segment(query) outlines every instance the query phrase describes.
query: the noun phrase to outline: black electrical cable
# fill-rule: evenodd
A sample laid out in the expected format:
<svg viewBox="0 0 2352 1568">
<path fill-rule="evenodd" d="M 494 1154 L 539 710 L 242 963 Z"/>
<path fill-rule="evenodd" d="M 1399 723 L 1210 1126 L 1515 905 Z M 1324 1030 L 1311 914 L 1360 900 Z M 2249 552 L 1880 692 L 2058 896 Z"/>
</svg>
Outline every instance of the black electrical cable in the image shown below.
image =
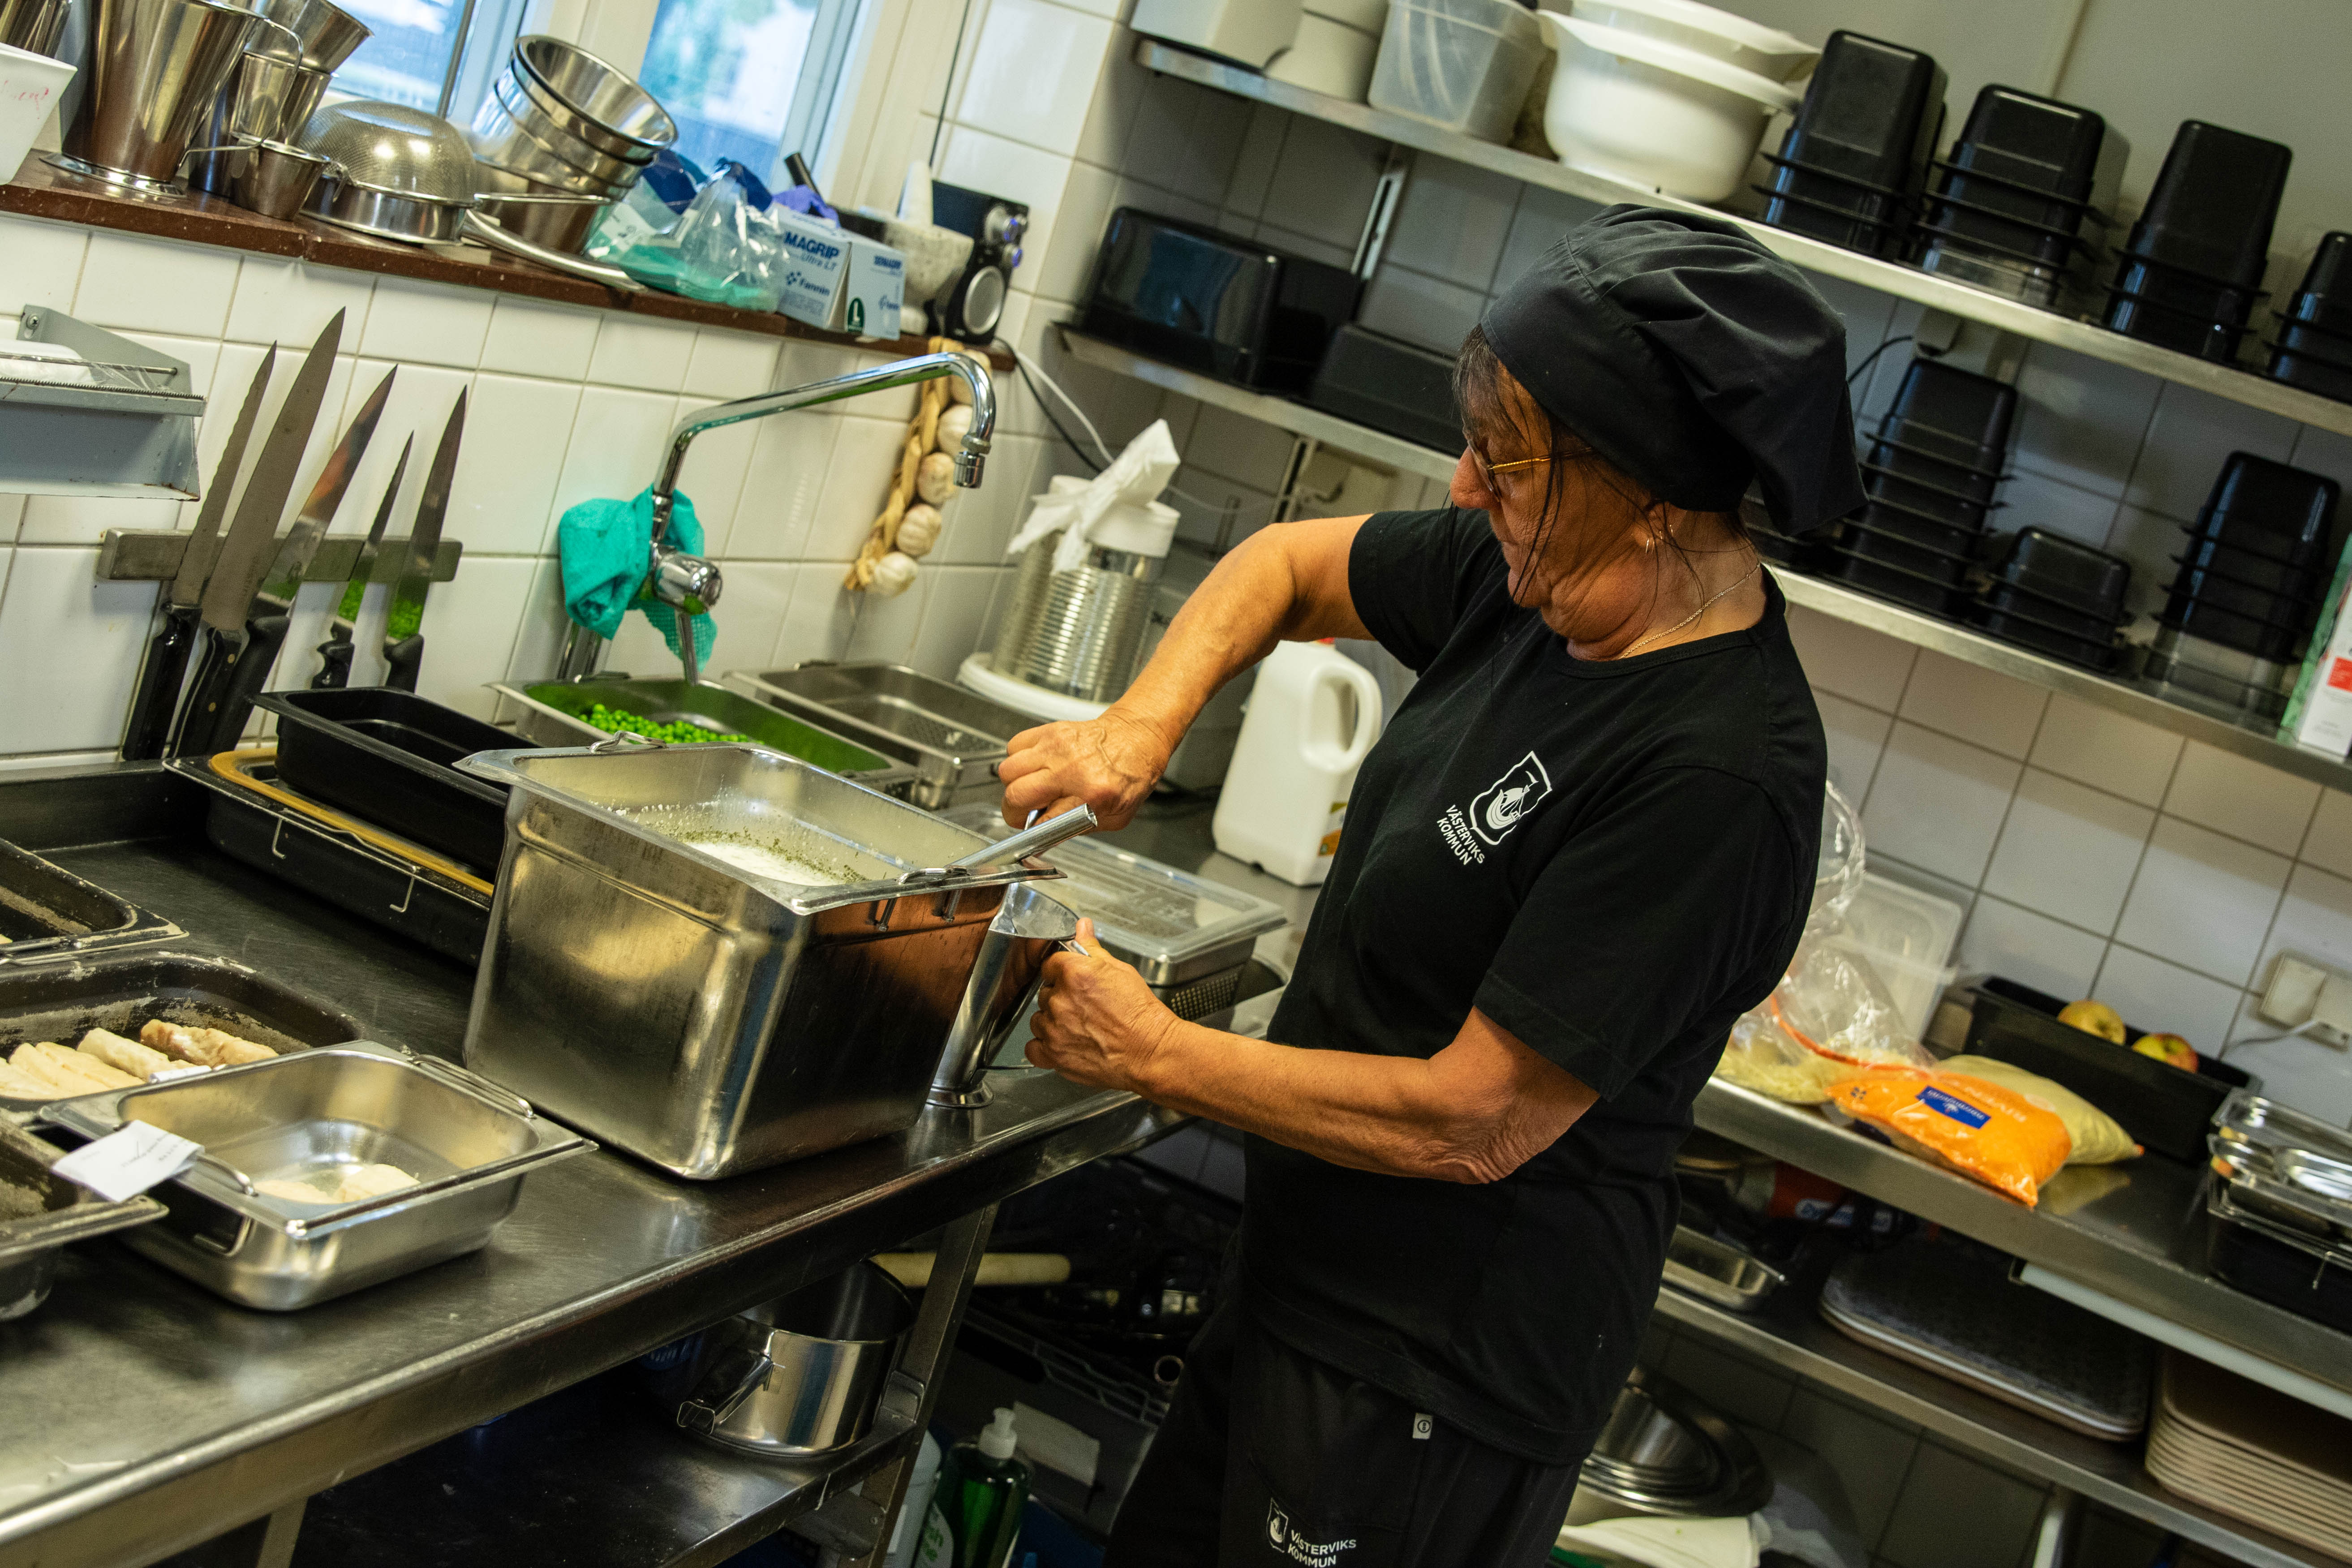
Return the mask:
<svg viewBox="0 0 2352 1568">
<path fill-rule="evenodd" d="M 1850 374 L 1848 380 L 1850 388 L 1874 364 L 1880 356 L 1892 347 L 1915 341 L 1915 334 L 1904 334 L 1885 341 L 1871 352 L 1855 370 Z"/>
<path fill-rule="evenodd" d="M 1014 360 L 1016 371 L 1046 420 L 1060 438 L 1094 474 L 1102 473 L 1105 465 L 1090 456 L 1087 448 L 1073 437 L 1056 416 L 1054 405 L 1043 393 L 1030 374 L 1026 365 L 1016 353 Z M 993 341 L 1003 345 L 1009 353 L 1012 346 L 1001 338 Z"/>
</svg>

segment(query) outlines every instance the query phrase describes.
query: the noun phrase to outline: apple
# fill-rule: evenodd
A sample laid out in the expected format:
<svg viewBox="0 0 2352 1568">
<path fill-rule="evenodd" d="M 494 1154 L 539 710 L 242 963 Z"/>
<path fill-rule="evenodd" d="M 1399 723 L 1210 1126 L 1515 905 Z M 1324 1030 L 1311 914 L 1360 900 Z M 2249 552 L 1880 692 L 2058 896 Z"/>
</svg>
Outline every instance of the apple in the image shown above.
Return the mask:
<svg viewBox="0 0 2352 1568">
<path fill-rule="evenodd" d="M 2126 1043 L 2126 1030 L 2123 1020 L 2114 1008 L 2097 1000 L 2086 999 L 2071 1003 L 2061 1011 L 2059 1017 L 2061 1022 L 2120 1045 Z"/>
<path fill-rule="evenodd" d="M 2190 1072 L 2198 1071 L 2200 1057 L 2188 1040 L 2175 1034 L 2147 1034 L 2132 1044 L 2132 1048 L 2137 1052 Z"/>
</svg>

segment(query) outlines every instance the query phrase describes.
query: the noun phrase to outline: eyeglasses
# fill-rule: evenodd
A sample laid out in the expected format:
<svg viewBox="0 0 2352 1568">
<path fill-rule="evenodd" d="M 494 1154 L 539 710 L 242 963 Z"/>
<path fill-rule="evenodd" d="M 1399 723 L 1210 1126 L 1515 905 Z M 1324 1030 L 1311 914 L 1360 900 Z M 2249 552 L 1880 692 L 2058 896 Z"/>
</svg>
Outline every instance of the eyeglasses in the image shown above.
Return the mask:
<svg viewBox="0 0 2352 1568">
<path fill-rule="evenodd" d="M 1466 448 L 1476 465 L 1488 489 L 1494 490 L 1496 476 L 1504 472 L 1547 464 L 1554 460 L 1553 454 L 1492 465 L 1474 445 Z"/>
</svg>

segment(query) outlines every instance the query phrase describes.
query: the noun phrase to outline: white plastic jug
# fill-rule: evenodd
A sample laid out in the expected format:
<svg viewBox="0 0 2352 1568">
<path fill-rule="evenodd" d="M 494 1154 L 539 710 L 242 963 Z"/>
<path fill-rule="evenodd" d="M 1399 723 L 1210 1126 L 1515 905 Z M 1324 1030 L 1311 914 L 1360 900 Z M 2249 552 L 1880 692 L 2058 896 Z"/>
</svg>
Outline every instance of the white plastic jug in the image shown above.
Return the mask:
<svg viewBox="0 0 2352 1568">
<path fill-rule="evenodd" d="M 1302 888 L 1322 883 L 1332 863 L 1356 772 L 1380 733 L 1382 715 L 1381 686 L 1371 674 L 1326 642 L 1280 644 L 1261 664 L 1213 823 L 1218 850 Z"/>
</svg>

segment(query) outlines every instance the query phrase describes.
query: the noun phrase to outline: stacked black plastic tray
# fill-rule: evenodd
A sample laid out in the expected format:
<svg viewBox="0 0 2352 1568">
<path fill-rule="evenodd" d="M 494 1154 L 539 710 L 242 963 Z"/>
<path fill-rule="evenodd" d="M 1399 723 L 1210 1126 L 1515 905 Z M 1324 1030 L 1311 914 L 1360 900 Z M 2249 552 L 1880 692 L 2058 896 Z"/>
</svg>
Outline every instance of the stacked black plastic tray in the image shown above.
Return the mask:
<svg viewBox="0 0 2352 1568">
<path fill-rule="evenodd" d="M 2104 322 L 2111 330 L 2208 360 L 2234 363 L 2261 293 L 2272 232 L 2293 156 L 2286 146 L 2204 122 L 2191 120 L 2181 123 L 2149 197 L 2120 252 Z"/>
<path fill-rule="evenodd" d="M 1978 593 L 1972 618 L 1988 633 L 2049 656 L 2103 672 L 2115 669 L 2120 657 L 2115 636 L 2126 616 L 2125 602 L 2130 576 L 2128 562 L 2038 527 L 2027 527 L 2015 533 L 2005 554 Z"/>
<path fill-rule="evenodd" d="M 2213 642 L 2266 661 L 2285 662 L 2294 658 L 2315 619 L 2333 570 L 2328 550 L 2339 487 L 2333 479 L 2242 452 L 2231 454 L 2189 536 L 2160 622 L 2182 634 Z"/>
<path fill-rule="evenodd" d="M 2007 454 L 2016 404 L 2015 389 L 1990 378 L 1925 359 L 1915 359 L 1861 463 L 1869 503 L 1860 515 L 1843 522 L 1838 542 L 1826 547 L 1826 571 L 1866 591 L 1957 620 L 1969 604 L 1968 580 Z"/>
<path fill-rule="evenodd" d="M 2268 368 L 2270 377 L 2341 401 L 2352 402 L 2352 233 L 2332 232 L 2324 237 L 2297 289 L 2279 312 Z"/>
<path fill-rule="evenodd" d="M 1917 51 L 1848 31 L 1831 34 L 1802 102 L 1778 153 L 1765 155 L 1774 170 L 1768 184 L 1754 187 L 1765 196 L 1764 222 L 1853 250 L 1890 259 L 1907 256 L 1927 164 L 1942 131 L 1946 74 L 1932 58 Z"/>
<path fill-rule="evenodd" d="M 1937 175 L 1917 226 L 1923 241 L 1919 267 L 2044 308 L 2061 305 L 2090 278 L 2104 254 L 2105 219 L 2129 146 L 2097 113 L 2008 87 L 1990 85 L 1982 89 L 1948 157 L 1935 162 Z"/>
</svg>

